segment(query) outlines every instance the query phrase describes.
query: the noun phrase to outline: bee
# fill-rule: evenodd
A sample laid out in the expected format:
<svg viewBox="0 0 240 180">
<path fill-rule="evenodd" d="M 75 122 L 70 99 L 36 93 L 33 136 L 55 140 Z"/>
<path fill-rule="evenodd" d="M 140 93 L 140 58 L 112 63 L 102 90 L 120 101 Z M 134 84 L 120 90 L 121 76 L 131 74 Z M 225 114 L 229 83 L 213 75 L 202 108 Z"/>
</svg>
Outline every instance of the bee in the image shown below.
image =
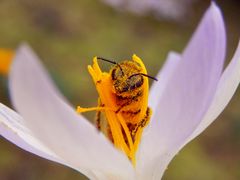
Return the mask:
<svg viewBox="0 0 240 180">
<path fill-rule="evenodd" d="M 144 80 L 144 76 L 152 79 L 157 81 L 157 79 L 153 77 L 143 73 L 142 67 L 137 62 L 133 61 L 126 60 L 122 62 L 118 63 L 117 62 L 100 57 L 96 59 L 108 62 L 114 64 L 109 73 L 111 77 L 112 83 L 112 92 L 115 97 L 115 101 L 117 108 L 114 113 L 121 114 L 125 121 L 131 134 L 133 141 L 136 133 L 139 128 L 145 127 L 147 123 L 150 118 L 151 112 L 151 108 L 147 107 L 145 114 L 142 119 L 139 119 L 139 115 L 141 111 L 144 91 L 144 86 L 143 88 Z M 99 114 L 97 114 L 97 127 L 101 127 L 100 123 L 101 119 Z"/>
<path fill-rule="evenodd" d="M 147 74 L 145 67 L 141 60 L 135 54 L 132 61 L 126 60 L 119 63 L 100 57 L 95 57 L 93 60 L 93 65 L 88 67 L 89 72 L 92 77 L 99 95 L 98 106 L 90 108 L 83 108 L 78 105 L 77 112 L 80 113 L 90 111 L 97 111 L 96 116 L 96 125 L 97 129 L 103 132 L 112 142 L 117 148 L 122 149 L 133 162 L 135 158 L 134 156 L 140 140 L 143 128 L 148 124 L 151 114 L 151 109 L 147 106 L 148 92 L 148 78 L 150 78 L 157 81 L 157 79 Z M 109 62 L 114 65 L 109 72 L 102 72 L 98 64 L 98 60 Z M 104 115 L 100 113 L 104 111 Z"/>
</svg>

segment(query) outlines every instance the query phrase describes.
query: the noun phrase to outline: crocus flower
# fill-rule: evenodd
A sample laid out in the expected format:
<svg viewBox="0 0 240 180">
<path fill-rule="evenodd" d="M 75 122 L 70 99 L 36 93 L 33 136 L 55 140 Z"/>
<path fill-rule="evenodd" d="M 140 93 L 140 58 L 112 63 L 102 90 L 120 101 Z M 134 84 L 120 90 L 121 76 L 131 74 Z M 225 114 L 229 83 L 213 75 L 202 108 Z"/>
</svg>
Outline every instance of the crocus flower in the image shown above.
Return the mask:
<svg viewBox="0 0 240 180">
<path fill-rule="evenodd" d="M 9 71 L 10 65 L 12 61 L 12 59 L 14 55 L 13 51 L 9 49 L 1 49 L 0 47 L 0 74 L 2 75 L 6 75 Z"/>
<path fill-rule="evenodd" d="M 184 17 L 188 12 L 192 5 L 196 0 L 167 0 L 169 1 L 161 0 L 101 0 L 105 3 L 120 11 L 125 10 L 133 13 L 139 15 L 152 14 L 156 16 L 157 18 L 162 19 L 172 20 L 176 20 L 178 21 L 183 19 Z"/>
<path fill-rule="evenodd" d="M 9 86 L 12 102 L 18 113 L 1 104 L 0 109 L 0 132 L 2 136 L 23 149 L 42 157 L 68 166 L 84 174 L 91 179 L 160 179 L 172 158 L 190 141 L 197 136 L 213 122 L 226 106 L 235 92 L 240 81 L 240 45 L 238 45 L 236 52 L 228 66 L 223 70 L 226 46 L 226 38 L 223 18 L 218 7 L 213 2 L 202 19 L 192 38 L 182 54 L 170 52 L 165 65 L 157 75 L 158 81 L 153 83 L 149 95 L 149 104 L 153 113 L 148 125 L 144 130 L 136 154 L 136 161 L 135 166 L 124 153 L 113 145 L 110 141 L 82 116 L 76 113 L 75 109 L 70 106 L 53 84 L 37 57 L 28 46 L 22 45 L 16 52 L 9 75 Z"/>
</svg>

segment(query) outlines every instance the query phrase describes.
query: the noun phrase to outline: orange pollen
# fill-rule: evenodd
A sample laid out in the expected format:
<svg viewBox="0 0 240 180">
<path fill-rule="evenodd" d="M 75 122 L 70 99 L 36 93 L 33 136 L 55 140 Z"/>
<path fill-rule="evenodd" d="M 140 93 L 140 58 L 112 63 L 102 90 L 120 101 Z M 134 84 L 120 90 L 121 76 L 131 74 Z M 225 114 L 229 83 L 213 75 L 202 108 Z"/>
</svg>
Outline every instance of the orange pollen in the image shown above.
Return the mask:
<svg viewBox="0 0 240 180">
<path fill-rule="evenodd" d="M 14 52 L 12 50 L 8 49 L 1 49 L 0 47 L 0 74 L 7 75 L 9 71 L 11 63 L 12 63 L 13 55 L 14 57 Z"/>
</svg>

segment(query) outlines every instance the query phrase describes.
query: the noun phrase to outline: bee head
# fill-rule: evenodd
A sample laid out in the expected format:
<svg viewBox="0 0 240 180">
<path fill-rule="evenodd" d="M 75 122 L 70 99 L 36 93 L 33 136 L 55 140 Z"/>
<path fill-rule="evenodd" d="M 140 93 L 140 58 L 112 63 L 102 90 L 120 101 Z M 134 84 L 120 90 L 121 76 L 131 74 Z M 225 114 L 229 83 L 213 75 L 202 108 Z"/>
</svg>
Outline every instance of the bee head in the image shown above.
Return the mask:
<svg viewBox="0 0 240 180">
<path fill-rule="evenodd" d="M 142 86 L 144 82 L 144 80 L 143 76 L 145 76 L 152 79 L 157 81 L 157 79 L 151 76 L 142 73 L 142 67 L 136 62 L 127 60 L 120 63 L 116 63 L 115 61 L 110 60 L 100 57 L 96 57 L 100 60 L 102 60 L 116 65 L 112 68 L 110 72 L 113 83 L 114 90 L 118 96 L 130 97 L 134 94 L 139 94 L 142 90 Z"/>
<path fill-rule="evenodd" d="M 141 72 L 141 68 L 137 63 L 129 61 L 125 61 L 121 63 L 114 66 L 111 72 L 111 76 L 113 81 L 114 88 L 117 94 L 122 95 L 120 94 L 126 93 L 124 94 L 131 92 L 138 91 L 140 90 L 142 85 L 143 85 L 144 80 L 142 74 L 139 72 Z"/>
</svg>

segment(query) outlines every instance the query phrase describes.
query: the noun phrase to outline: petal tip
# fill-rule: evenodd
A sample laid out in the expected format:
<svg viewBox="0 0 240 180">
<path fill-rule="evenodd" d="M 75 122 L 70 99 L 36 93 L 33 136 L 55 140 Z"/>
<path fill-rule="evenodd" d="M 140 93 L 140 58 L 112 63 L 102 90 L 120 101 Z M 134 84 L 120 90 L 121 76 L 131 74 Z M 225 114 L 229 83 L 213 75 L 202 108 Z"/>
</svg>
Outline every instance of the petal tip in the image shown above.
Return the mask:
<svg viewBox="0 0 240 180">
<path fill-rule="evenodd" d="M 16 52 L 18 53 L 19 52 L 27 52 L 32 51 L 30 46 L 27 42 L 23 42 L 21 43 L 20 43 L 19 47 L 18 47 Z"/>
<path fill-rule="evenodd" d="M 211 1 L 210 7 L 209 8 L 209 12 L 210 10 L 213 14 L 217 15 L 215 14 L 219 15 L 222 15 L 222 13 L 219 7 L 215 1 Z"/>
</svg>

